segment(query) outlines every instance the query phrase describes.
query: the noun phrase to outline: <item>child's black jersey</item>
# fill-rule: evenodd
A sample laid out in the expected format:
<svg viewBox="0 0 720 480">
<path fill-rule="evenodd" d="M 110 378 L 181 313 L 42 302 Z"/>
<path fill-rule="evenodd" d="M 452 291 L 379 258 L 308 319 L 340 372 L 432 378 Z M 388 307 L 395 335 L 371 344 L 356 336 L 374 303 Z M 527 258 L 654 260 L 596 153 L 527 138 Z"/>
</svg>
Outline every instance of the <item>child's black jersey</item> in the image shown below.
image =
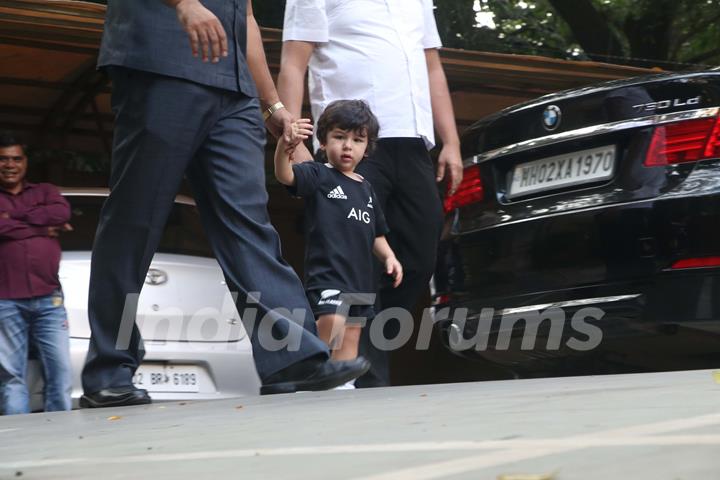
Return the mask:
<svg viewBox="0 0 720 480">
<path fill-rule="evenodd" d="M 354 180 L 327 164 L 311 161 L 293 165 L 295 185 L 289 189 L 294 194 L 304 198 L 306 203 L 305 231 L 306 235 L 305 274 L 305 289 L 334 288 L 350 293 L 373 293 L 376 289 L 373 276 L 374 257 L 373 248 L 375 238 L 388 233 L 388 227 L 371 185 L 367 180 Z"/>
</svg>

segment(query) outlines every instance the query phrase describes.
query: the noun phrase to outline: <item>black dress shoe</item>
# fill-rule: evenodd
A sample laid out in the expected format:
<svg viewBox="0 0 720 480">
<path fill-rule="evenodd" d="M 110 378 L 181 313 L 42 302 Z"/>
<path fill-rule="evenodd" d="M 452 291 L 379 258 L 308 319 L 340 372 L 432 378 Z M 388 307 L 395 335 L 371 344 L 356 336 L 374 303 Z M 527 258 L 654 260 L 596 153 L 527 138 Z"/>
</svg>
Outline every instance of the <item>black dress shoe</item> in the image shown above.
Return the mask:
<svg viewBox="0 0 720 480">
<path fill-rule="evenodd" d="M 146 390 L 132 387 L 118 387 L 105 389 L 89 394 L 82 395 L 79 401 L 80 408 L 92 408 L 113 407 L 137 405 L 150 404 L 152 401 Z"/>
<path fill-rule="evenodd" d="M 288 393 L 299 391 L 316 391 L 332 389 L 358 377 L 368 371 L 371 363 L 361 356 L 353 360 L 338 361 L 310 359 L 288 367 L 268 377 L 259 390 L 261 395 Z"/>
</svg>

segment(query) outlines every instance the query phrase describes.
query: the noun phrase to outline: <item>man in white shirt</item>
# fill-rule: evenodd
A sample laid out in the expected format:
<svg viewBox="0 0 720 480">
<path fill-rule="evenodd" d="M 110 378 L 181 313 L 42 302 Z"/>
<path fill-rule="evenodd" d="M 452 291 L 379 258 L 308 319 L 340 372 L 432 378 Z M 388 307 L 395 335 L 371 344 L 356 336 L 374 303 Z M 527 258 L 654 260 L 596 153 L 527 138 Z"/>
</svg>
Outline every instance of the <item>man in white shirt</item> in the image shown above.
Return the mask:
<svg viewBox="0 0 720 480">
<path fill-rule="evenodd" d="M 442 223 L 442 208 L 436 184 L 446 178 L 451 192 L 456 189 L 462 178 L 462 164 L 452 105 L 438 50 L 441 44 L 434 18 L 432 0 L 288 0 L 286 5 L 281 66 L 278 89 L 282 101 L 296 119 L 301 113 L 305 74 L 309 67 L 308 84 L 313 117 L 317 119 L 330 102 L 340 99 L 364 99 L 380 121 L 380 138 L 373 154 L 358 165 L 357 171 L 373 185 L 390 227 L 389 242 L 405 269 L 405 279 L 399 288 L 393 289 L 389 282 L 380 282 L 378 311 L 393 307 L 401 307 L 411 311 L 427 285 L 435 266 L 436 251 Z M 371 372 L 356 381 L 356 386 L 380 386 L 389 384 L 388 355 L 369 342 L 366 327 L 360 351 L 372 361 Z M 434 147 L 434 125 L 442 142 L 436 172 L 427 151 Z M 306 158 L 305 152 L 296 152 L 296 158 Z M 386 331 L 386 336 L 392 339 L 394 331 Z"/>
</svg>

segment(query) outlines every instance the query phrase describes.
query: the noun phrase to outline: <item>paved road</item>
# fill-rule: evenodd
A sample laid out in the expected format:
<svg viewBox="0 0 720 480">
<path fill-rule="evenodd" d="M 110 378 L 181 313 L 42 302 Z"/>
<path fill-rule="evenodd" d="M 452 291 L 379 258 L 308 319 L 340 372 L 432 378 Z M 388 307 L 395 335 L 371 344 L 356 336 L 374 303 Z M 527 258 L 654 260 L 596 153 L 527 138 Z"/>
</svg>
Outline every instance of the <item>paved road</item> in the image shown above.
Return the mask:
<svg viewBox="0 0 720 480">
<path fill-rule="evenodd" d="M 720 478 L 720 371 L 687 372 L 491 382 L 297 394 L 192 403 L 177 403 L 0 418 L 0 479 L 220 479 L 224 478 L 265 479 L 492 479 L 555 479 L 711 480 Z"/>
</svg>

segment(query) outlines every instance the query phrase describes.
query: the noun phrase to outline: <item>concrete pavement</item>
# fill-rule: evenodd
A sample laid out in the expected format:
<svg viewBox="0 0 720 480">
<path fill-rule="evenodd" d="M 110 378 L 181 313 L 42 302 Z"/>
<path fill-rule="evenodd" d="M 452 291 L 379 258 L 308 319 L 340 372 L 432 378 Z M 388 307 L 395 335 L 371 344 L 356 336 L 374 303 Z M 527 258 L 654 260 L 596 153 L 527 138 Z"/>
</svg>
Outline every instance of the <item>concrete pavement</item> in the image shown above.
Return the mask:
<svg viewBox="0 0 720 480">
<path fill-rule="evenodd" d="M 254 479 L 283 478 L 308 479 L 501 479 L 505 480 L 626 479 L 679 480 L 720 478 L 720 371 L 691 371 L 666 373 L 505 381 L 295 394 L 213 401 L 158 404 L 147 406 L 0 417 L 0 479 L 212 479 L 231 478 Z"/>
</svg>

